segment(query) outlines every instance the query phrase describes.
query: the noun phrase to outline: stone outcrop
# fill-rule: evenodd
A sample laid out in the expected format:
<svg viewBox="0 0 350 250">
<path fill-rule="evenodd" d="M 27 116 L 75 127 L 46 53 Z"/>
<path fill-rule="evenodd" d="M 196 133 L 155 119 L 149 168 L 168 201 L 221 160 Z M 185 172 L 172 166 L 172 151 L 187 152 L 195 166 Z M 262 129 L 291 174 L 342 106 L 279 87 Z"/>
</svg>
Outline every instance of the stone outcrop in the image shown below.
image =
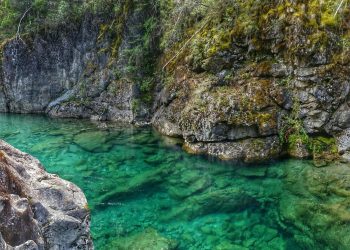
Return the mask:
<svg viewBox="0 0 350 250">
<path fill-rule="evenodd" d="M 212 20 L 194 40 L 184 54 L 169 66 L 171 81 L 167 80 L 167 85 L 159 94 L 157 100 L 157 108 L 152 121 L 154 126 L 162 133 L 171 136 L 183 137 L 186 141 L 185 148 L 194 153 L 204 153 L 230 159 L 238 159 L 250 162 L 249 155 L 255 151 L 255 161 L 274 158 L 286 154 L 293 157 L 304 158 L 308 157 L 334 159 L 340 156 L 349 160 L 349 138 L 346 132 L 349 128 L 349 77 L 350 70 L 347 50 L 346 46 L 340 46 L 343 36 L 333 26 L 343 25 L 341 18 L 330 25 L 316 21 L 314 26 L 309 26 L 308 20 L 315 20 L 317 15 L 324 15 L 313 10 L 311 1 L 287 3 L 271 1 L 264 6 L 259 2 L 252 3 L 253 8 L 247 7 L 248 3 L 242 3 L 235 14 L 224 12 L 221 14 L 236 21 L 226 23 L 221 19 L 216 23 Z M 241 27 L 250 24 L 254 27 L 254 33 Z M 222 26 L 228 24 L 230 29 L 222 31 Z M 263 148 L 255 146 L 258 141 L 264 144 Z M 230 38 L 224 36 L 231 32 Z"/>
<path fill-rule="evenodd" d="M 0 141 L 0 249 L 12 250 L 11 249 L 31 250 L 54 249 L 93 249 L 89 228 L 90 222 L 90 217 L 86 198 L 82 192 L 78 187 L 71 183 L 61 179 L 57 176 L 52 174 L 48 174 L 38 160 L 27 154 L 21 152 L 3 141 Z"/>
</svg>

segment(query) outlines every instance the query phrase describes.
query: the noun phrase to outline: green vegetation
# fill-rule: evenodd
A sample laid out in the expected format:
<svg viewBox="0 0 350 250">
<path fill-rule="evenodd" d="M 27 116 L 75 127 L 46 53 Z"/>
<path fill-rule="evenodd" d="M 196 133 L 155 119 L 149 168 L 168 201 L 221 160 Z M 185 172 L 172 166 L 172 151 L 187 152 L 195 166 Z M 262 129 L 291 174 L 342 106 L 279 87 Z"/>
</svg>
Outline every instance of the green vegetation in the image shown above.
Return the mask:
<svg viewBox="0 0 350 250">
<path fill-rule="evenodd" d="M 229 51 L 233 49 L 233 44 L 250 48 L 248 56 L 255 60 L 261 53 L 265 55 L 271 48 L 280 53 L 274 56 L 283 58 L 288 61 L 301 60 L 306 55 L 323 51 L 332 46 L 335 52 L 340 51 L 342 46 L 337 46 L 337 42 L 331 33 L 336 33 L 343 37 L 342 32 L 346 26 L 346 21 L 350 13 L 345 2 L 342 6 L 339 1 L 325 0 L 293 1 L 285 0 L 281 1 L 257 0 L 225 0 L 217 1 L 209 0 L 176 2 L 167 0 L 161 7 L 161 16 L 164 29 L 164 35 L 160 46 L 166 52 L 163 59 L 164 63 L 171 61 L 166 67 L 171 71 L 176 65 L 189 62 L 195 69 L 202 67 L 204 61 L 224 51 Z M 307 42 L 300 42 L 301 36 L 308 38 Z M 289 26 L 293 26 L 299 30 L 290 30 Z M 175 55 L 181 48 L 183 53 Z"/>
<path fill-rule="evenodd" d="M 49 29 L 59 25 L 65 24 L 66 25 L 72 22 L 79 20 L 83 13 L 88 10 L 90 6 L 88 2 L 83 0 L 70 1 L 36 0 L 27 0 L 23 1 L 17 0 L 5 0 L 0 3 L 0 39 L 2 40 L 6 38 L 14 37 L 21 19 L 22 18 L 20 33 L 28 33 L 37 32 L 43 29 Z"/>
<path fill-rule="evenodd" d="M 310 149 L 315 160 L 319 160 L 320 159 L 333 161 L 339 157 L 338 152 L 338 147 L 336 146 L 336 142 L 334 138 L 330 137 L 318 136 L 316 137 L 311 139 Z"/>
<path fill-rule="evenodd" d="M 84 14 L 88 12 L 93 14 L 102 15 L 113 11 L 117 12 L 118 8 L 120 5 L 120 1 L 108 0 L 76 0 L 72 1 L 66 0 L 4 0 L 0 2 L 0 40 L 7 38 L 11 38 L 15 36 L 21 19 L 22 18 L 20 33 L 33 33 L 54 28 L 60 25 L 69 25 L 75 22 L 81 21 Z"/>
<path fill-rule="evenodd" d="M 298 148 L 304 148 L 307 150 L 310 146 L 311 141 L 303 126 L 302 121 L 296 117 L 288 116 L 289 117 L 285 117 L 284 125 L 280 131 L 280 141 L 285 144 L 286 144 L 288 152 L 294 150 Z"/>
<path fill-rule="evenodd" d="M 320 159 L 327 160 L 334 160 L 339 157 L 338 150 L 335 139 L 329 135 L 319 136 L 312 136 L 308 135 L 304 128 L 302 120 L 298 117 L 299 111 L 300 113 L 298 102 L 294 101 L 295 104 L 291 113 L 291 114 L 285 117 L 283 122 L 282 127 L 279 132 L 280 140 L 286 147 L 288 152 L 293 155 L 294 152 L 304 153 L 303 157 L 311 156 L 316 161 Z"/>
</svg>

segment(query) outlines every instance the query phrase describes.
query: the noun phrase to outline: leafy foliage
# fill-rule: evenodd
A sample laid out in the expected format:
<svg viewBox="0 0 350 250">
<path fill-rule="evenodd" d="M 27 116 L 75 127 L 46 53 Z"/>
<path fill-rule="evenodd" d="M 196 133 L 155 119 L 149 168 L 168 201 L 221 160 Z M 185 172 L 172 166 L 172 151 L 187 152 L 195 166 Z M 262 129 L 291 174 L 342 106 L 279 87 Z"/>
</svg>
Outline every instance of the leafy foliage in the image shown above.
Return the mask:
<svg viewBox="0 0 350 250">
<path fill-rule="evenodd" d="M 48 29 L 56 27 L 60 25 L 68 25 L 73 22 L 79 21 L 86 12 L 89 12 L 97 14 L 112 10 L 117 7 L 120 1 L 108 0 L 99 0 L 95 1 L 91 0 L 4 0 L 0 2 L 0 40 L 10 37 L 13 37 L 16 33 L 17 27 L 21 18 L 23 17 L 23 21 L 21 27 L 21 33 L 32 33 L 44 29 Z M 24 16 L 24 15 L 28 9 L 28 13 Z"/>
<path fill-rule="evenodd" d="M 346 1 L 340 6 L 340 1 L 324 0 L 293 1 L 287 0 L 224 0 L 217 1 L 209 0 L 188 0 L 176 1 L 166 0 L 161 6 L 161 16 L 164 35 L 160 46 L 166 51 L 164 61 L 170 60 L 179 49 L 185 47 L 184 52 L 175 59 L 180 62 L 186 61 L 192 63 L 196 69 L 204 60 L 224 51 L 232 50 L 232 44 L 249 48 L 249 54 L 253 58 L 257 58 L 261 52 L 263 53 L 270 49 L 271 42 L 275 42 L 281 56 L 292 61 L 301 61 L 301 57 L 331 48 L 336 52 L 341 49 L 337 44 L 334 33 L 341 35 L 342 31 L 347 30 L 347 21 L 350 14 Z M 196 32 L 204 25 L 205 26 L 197 35 Z M 308 38 L 308 42 L 302 42 L 303 38 Z"/>
</svg>

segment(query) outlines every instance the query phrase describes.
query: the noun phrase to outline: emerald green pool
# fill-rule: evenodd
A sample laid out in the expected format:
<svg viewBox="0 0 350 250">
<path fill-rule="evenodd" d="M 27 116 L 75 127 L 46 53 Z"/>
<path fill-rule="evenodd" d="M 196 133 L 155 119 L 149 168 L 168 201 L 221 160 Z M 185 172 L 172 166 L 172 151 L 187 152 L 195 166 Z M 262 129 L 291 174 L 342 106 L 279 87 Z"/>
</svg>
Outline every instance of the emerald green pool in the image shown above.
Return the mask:
<svg viewBox="0 0 350 250">
<path fill-rule="evenodd" d="M 48 171 L 77 184 L 86 194 L 92 214 L 92 230 L 95 248 L 99 250 L 106 249 L 197 249 L 201 250 L 222 249 L 350 249 L 350 187 L 349 166 L 341 164 L 324 168 L 316 168 L 308 161 L 284 161 L 258 166 L 246 166 L 188 154 L 181 150 L 181 141 L 161 136 L 150 128 L 138 128 L 127 125 L 117 125 L 78 120 L 52 119 L 41 116 L 17 115 L 4 115 L 0 116 L 0 137 L 16 147 L 37 157 L 44 165 Z"/>
</svg>

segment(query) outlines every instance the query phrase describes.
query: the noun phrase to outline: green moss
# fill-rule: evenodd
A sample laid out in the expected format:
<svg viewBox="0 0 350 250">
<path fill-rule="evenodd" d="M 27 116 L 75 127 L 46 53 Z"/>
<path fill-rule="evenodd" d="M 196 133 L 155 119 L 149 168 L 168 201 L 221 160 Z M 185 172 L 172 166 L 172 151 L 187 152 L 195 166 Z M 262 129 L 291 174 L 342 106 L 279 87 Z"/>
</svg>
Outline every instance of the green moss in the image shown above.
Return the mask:
<svg viewBox="0 0 350 250">
<path fill-rule="evenodd" d="M 335 34 L 341 35 L 342 30 L 346 30 L 346 21 L 350 15 L 345 2 L 336 15 L 340 1 L 323 0 L 293 1 L 262 0 L 258 1 L 248 0 L 229 0 L 213 1 L 205 0 L 201 2 L 206 7 L 188 6 L 192 11 L 188 11 L 187 16 L 182 16 L 176 26 L 168 29 L 162 41 L 162 45 L 165 49 L 165 61 L 169 60 L 178 52 L 179 48 L 183 48 L 182 53 L 187 55 L 177 55 L 168 68 L 171 72 L 177 65 L 189 63 L 196 69 L 200 69 L 205 61 L 223 51 L 231 49 L 233 44 L 245 46 L 249 45 L 250 50 L 247 56 L 253 58 L 260 54 L 266 55 L 266 50 L 271 50 L 271 45 L 286 61 L 299 63 L 305 61 L 311 54 L 323 53 L 325 49 L 332 47 L 333 51 L 338 51 L 339 47 L 335 46 Z M 167 9 L 168 14 L 162 21 L 166 27 L 173 25 L 176 21 L 179 13 L 186 8 L 182 5 L 173 3 Z M 266 37 L 271 30 L 280 30 L 278 39 Z M 290 26 L 294 26 L 298 29 L 298 33 L 288 32 Z M 308 38 L 307 43 L 300 43 L 300 35 Z M 208 23 L 199 34 L 195 33 Z M 175 34 L 177 39 L 171 39 Z"/>
<path fill-rule="evenodd" d="M 121 45 L 123 34 L 125 27 L 126 23 L 126 19 L 128 16 L 131 10 L 133 5 L 133 1 L 132 0 L 128 0 L 124 2 L 123 2 L 121 7 L 119 7 L 117 12 L 116 14 L 117 18 L 115 27 L 116 31 L 116 38 L 112 46 L 112 57 L 116 57 L 118 53 L 120 45 Z"/>
<path fill-rule="evenodd" d="M 329 11 L 322 13 L 321 18 L 321 19 L 320 23 L 322 27 L 334 27 L 338 24 L 338 20 L 337 19 L 334 15 L 334 13 L 332 13 Z"/>
<path fill-rule="evenodd" d="M 138 99 L 133 99 L 131 103 L 131 105 L 133 113 L 137 113 L 137 112 L 139 109 L 141 105 L 141 101 Z"/>
<path fill-rule="evenodd" d="M 277 79 L 277 84 L 280 86 L 289 88 L 291 87 L 292 77 L 290 76 L 287 77 L 279 79 Z"/>
<path fill-rule="evenodd" d="M 153 91 L 155 86 L 154 79 L 152 78 L 148 78 L 150 79 L 146 79 L 141 82 L 140 87 L 141 95 L 141 99 L 147 104 L 151 104 L 153 100 Z"/>
<path fill-rule="evenodd" d="M 332 161 L 339 158 L 338 149 L 336 144 L 336 140 L 332 137 L 320 136 L 315 137 L 311 137 L 306 133 L 300 120 L 294 120 L 288 117 L 288 122 L 284 124 L 284 127 L 280 131 L 280 139 L 282 143 L 287 146 L 288 153 L 292 151 L 299 147 L 302 147 L 310 153 L 315 161 L 320 159 L 325 160 L 330 160 Z"/>
<path fill-rule="evenodd" d="M 317 136 L 319 137 L 312 138 L 310 145 L 310 149 L 313 153 L 314 159 L 324 158 L 334 160 L 332 159 L 338 158 L 338 148 L 336 144 L 336 140 L 332 137 Z"/>
<path fill-rule="evenodd" d="M 297 131 L 288 136 L 288 150 L 292 150 L 301 145 L 303 145 L 308 146 L 310 142 L 309 136 L 305 133 L 303 132 Z"/>
<path fill-rule="evenodd" d="M 293 152 L 297 149 L 303 148 L 309 152 L 311 141 L 309 137 L 304 128 L 302 120 L 299 117 L 300 108 L 300 104 L 298 100 L 294 100 L 293 108 L 291 113 L 283 118 L 282 125 L 279 131 L 280 142 L 286 146 L 288 152 Z"/>
</svg>

